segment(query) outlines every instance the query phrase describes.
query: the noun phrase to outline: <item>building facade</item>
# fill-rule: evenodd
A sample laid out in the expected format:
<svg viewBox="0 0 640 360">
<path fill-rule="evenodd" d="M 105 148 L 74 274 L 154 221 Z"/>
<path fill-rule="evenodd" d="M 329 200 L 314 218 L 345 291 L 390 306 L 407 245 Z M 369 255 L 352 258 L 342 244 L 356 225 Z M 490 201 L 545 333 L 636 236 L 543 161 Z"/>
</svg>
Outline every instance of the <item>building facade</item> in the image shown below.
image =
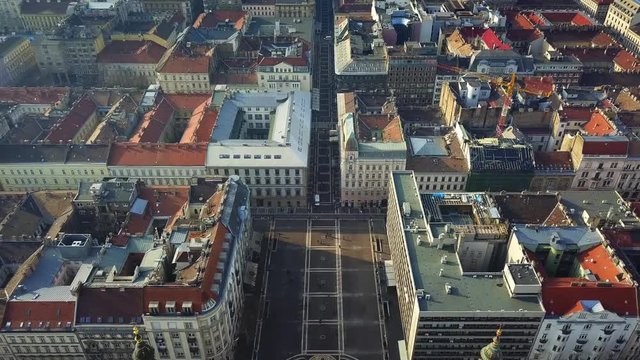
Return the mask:
<svg viewBox="0 0 640 360">
<path fill-rule="evenodd" d="M 34 71 L 37 67 L 35 57 L 35 53 L 30 41 L 26 38 L 18 37 L 10 37 L 0 43 L 0 86 L 8 86 L 17 83 L 26 75 Z"/>
<path fill-rule="evenodd" d="M 283 58 L 269 57 L 265 57 L 261 59 L 256 68 L 256 73 L 258 80 L 258 87 L 273 91 L 282 91 L 286 92 L 293 91 L 311 91 L 312 84 L 311 75 L 311 68 L 309 63 L 305 57 L 287 57 Z"/>
<path fill-rule="evenodd" d="M 1 157 L 0 184 L 4 191 L 16 191 L 65 190 L 76 189 L 81 181 L 97 181 L 108 175 L 106 163 L 109 153 L 109 145 L 66 145 L 51 144 L 29 145 L 18 144 L 20 145 L 2 145 Z M 16 154 L 22 155 L 16 158 Z"/>
<path fill-rule="evenodd" d="M 309 164 L 308 154 L 311 135 L 311 97 L 309 92 L 297 91 L 288 93 L 271 91 L 265 92 L 238 91 L 218 94 L 223 96 L 214 96 L 213 106 L 219 106 L 217 126 L 213 131 L 207 154 L 206 169 L 208 175 L 216 177 L 224 177 L 232 175 L 240 176 L 251 189 L 252 205 L 258 207 L 298 208 L 308 206 L 307 180 Z"/>
<path fill-rule="evenodd" d="M 610 5 L 615 1 L 611 0 L 579 0 L 580 7 L 588 14 L 595 18 L 600 23 L 604 23 L 606 19 Z"/>
<path fill-rule="evenodd" d="M 389 176 L 390 172 L 396 170 L 404 170 L 406 165 L 406 146 L 400 117 L 393 108 L 389 112 L 369 113 L 356 106 L 356 93 L 339 93 L 337 97 L 341 179 L 341 201 L 344 206 L 370 207 L 384 205 L 386 200 Z"/>
<path fill-rule="evenodd" d="M 640 23 L 640 5 L 637 1 L 615 0 L 609 7 L 607 16 L 604 22 L 605 26 L 609 27 L 620 36 L 624 36 L 629 28 Z"/>
</svg>

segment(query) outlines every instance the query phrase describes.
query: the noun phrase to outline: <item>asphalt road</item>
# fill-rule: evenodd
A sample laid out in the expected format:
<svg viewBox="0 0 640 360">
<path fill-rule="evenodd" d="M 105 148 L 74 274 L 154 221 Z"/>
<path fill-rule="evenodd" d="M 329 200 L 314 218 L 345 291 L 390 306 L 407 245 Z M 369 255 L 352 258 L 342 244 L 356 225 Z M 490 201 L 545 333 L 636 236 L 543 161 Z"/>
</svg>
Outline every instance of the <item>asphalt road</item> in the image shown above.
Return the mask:
<svg viewBox="0 0 640 360">
<path fill-rule="evenodd" d="M 382 307 L 383 295 L 376 269 L 374 241 L 379 235 L 374 220 L 366 219 L 341 220 L 333 218 L 310 218 L 304 219 L 274 219 L 269 224 L 269 242 L 265 245 L 263 283 L 252 359 L 309 359 L 315 355 L 330 355 L 337 359 L 385 359 L 386 330 Z"/>
</svg>

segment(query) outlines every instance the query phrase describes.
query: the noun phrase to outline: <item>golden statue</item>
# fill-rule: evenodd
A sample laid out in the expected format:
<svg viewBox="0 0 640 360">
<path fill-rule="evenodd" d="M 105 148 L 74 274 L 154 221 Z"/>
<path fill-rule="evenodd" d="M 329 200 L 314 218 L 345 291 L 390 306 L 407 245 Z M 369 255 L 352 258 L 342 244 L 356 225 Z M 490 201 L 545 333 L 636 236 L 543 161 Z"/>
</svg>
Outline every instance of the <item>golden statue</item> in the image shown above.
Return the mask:
<svg viewBox="0 0 640 360">
<path fill-rule="evenodd" d="M 135 342 L 134 349 L 132 356 L 133 360 L 155 360 L 155 352 L 153 348 L 143 340 L 138 327 L 134 325 L 133 329 L 134 339 Z"/>
<path fill-rule="evenodd" d="M 496 335 L 497 336 L 493 337 L 493 342 L 483 347 L 480 353 L 481 357 L 481 360 L 498 360 L 502 359 L 502 355 L 500 347 L 500 338 L 502 334 L 501 326 L 496 330 Z"/>
</svg>

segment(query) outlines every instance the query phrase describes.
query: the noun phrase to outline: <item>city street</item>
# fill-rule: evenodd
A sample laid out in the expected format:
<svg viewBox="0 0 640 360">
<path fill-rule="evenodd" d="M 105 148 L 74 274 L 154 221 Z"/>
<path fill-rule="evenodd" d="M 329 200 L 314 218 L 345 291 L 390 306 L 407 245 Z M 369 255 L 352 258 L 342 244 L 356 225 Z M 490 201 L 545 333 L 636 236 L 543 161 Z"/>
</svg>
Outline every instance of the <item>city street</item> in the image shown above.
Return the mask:
<svg viewBox="0 0 640 360">
<path fill-rule="evenodd" d="M 269 239 L 263 257 L 265 268 L 262 277 L 262 290 L 252 359 L 308 359 L 315 355 L 330 355 L 337 359 L 388 359 L 381 282 L 377 271 L 375 240 L 384 236 L 380 220 L 361 219 L 347 220 L 311 217 L 304 220 L 274 219 L 269 222 Z"/>
</svg>

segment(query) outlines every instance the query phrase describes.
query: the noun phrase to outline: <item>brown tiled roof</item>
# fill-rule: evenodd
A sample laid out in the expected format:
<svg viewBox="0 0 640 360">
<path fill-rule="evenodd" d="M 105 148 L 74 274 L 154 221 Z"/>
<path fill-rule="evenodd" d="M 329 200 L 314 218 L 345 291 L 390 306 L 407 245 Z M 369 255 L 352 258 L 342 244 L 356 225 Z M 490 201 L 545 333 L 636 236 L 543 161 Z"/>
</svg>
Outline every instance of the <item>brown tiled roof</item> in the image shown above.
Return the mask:
<svg viewBox="0 0 640 360">
<path fill-rule="evenodd" d="M 10 322 L 10 328 L 15 330 L 22 329 L 26 329 L 29 324 L 32 330 L 39 330 L 52 329 L 62 329 L 72 325 L 74 321 L 75 309 L 75 301 L 9 301 L 6 305 L 3 321 L 3 328 Z"/>
<path fill-rule="evenodd" d="M 606 49 L 598 48 L 568 48 L 562 49 L 563 55 L 573 55 L 577 58 L 583 63 L 604 62 L 612 62 L 617 55 L 620 50 L 619 48 L 604 48 Z"/>
<path fill-rule="evenodd" d="M 636 57 L 631 53 L 626 50 L 620 50 L 613 60 L 613 62 L 617 65 L 624 71 L 636 72 L 640 72 L 640 62 L 637 57 Z"/>
<path fill-rule="evenodd" d="M 70 88 L 66 87 L 0 87 L 0 103 L 19 104 L 53 104 L 68 96 L 70 92 Z"/>
<path fill-rule="evenodd" d="M 179 45 L 174 48 L 172 53 L 168 57 L 165 63 L 161 67 L 157 72 L 164 73 L 200 73 L 209 74 L 209 67 L 213 54 L 213 50 L 202 47 L 195 47 L 190 50 L 180 48 L 183 45 Z"/>
<path fill-rule="evenodd" d="M 451 143 L 447 148 L 450 153 L 446 156 L 413 156 L 408 153 L 406 163 L 406 169 L 415 171 L 416 173 L 425 172 L 466 172 L 468 169 L 467 163 L 462 152 L 459 142 L 456 136 L 451 136 Z"/>
<path fill-rule="evenodd" d="M 211 94 L 163 94 L 163 96 L 175 109 L 180 110 L 188 110 L 192 112 L 199 106 L 211 98 Z"/>
<path fill-rule="evenodd" d="M 43 14 L 64 15 L 67 13 L 67 9 L 69 4 L 74 1 L 60 0 L 44 1 L 30 0 L 26 0 L 21 3 L 20 10 L 21 14 L 25 14 L 34 15 Z"/>
<path fill-rule="evenodd" d="M 198 312 L 202 311 L 204 304 L 210 300 L 218 301 L 220 294 L 213 290 L 215 284 L 219 284 L 222 280 L 215 277 L 220 271 L 217 267 L 223 248 L 225 237 L 229 232 L 221 223 L 217 223 L 211 230 L 209 230 L 207 235 L 212 245 L 208 256 L 198 258 L 202 263 L 204 271 L 200 283 L 192 286 L 177 285 L 173 286 L 169 284 L 162 286 L 148 286 L 144 288 L 144 298 L 145 312 L 149 311 L 148 309 L 150 302 L 154 301 L 158 302 L 158 308 L 160 313 L 166 313 L 166 303 L 170 301 L 175 301 L 176 311 L 181 311 L 182 307 L 185 302 L 191 302 L 192 310 Z M 187 281 L 195 276 L 192 268 L 185 271 L 181 278 Z"/>
<path fill-rule="evenodd" d="M 139 198 L 149 201 L 144 214 L 140 215 L 131 215 L 128 222 L 123 227 L 123 232 L 130 234 L 145 233 L 154 217 L 167 217 L 172 218 L 177 215 L 179 211 L 185 204 L 188 200 L 189 186 L 173 186 L 169 187 L 155 186 L 143 186 L 139 193 Z"/>
<path fill-rule="evenodd" d="M 547 219 L 556 206 L 558 200 L 555 195 L 547 194 L 542 195 L 530 194 L 519 194 L 495 194 L 494 196 L 500 212 L 504 218 L 513 224 L 540 224 Z"/>
<path fill-rule="evenodd" d="M 211 84 L 258 84 L 257 75 L 254 71 L 250 73 L 243 74 L 215 73 L 212 75 Z"/>
<path fill-rule="evenodd" d="M 200 14 L 194 23 L 193 28 L 217 28 L 219 24 L 224 24 L 227 22 L 234 24 L 234 28 L 237 30 L 241 30 L 245 25 L 245 19 L 248 14 L 246 11 L 236 10 L 213 10 L 215 11 Z"/>
<path fill-rule="evenodd" d="M 151 41 L 114 41 L 103 49 L 97 57 L 97 62 L 102 63 L 131 63 L 154 64 L 158 63 L 166 50 L 165 48 Z"/>
<path fill-rule="evenodd" d="M 564 107 L 560 112 L 560 121 L 582 121 L 586 122 L 591 118 L 592 109 L 588 107 Z"/>
<path fill-rule="evenodd" d="M 129 288 L 125 287 L 115 288 L 82 288 L 78 298 L 76 324 L 123 324 L 140 323 L 144 311 L 143 304 L 143 292 L 142 288 Z"/>
<path fill-rule="evenodd" d="M 90 96 L 85 95 L 74 104 L 68 114 L 58 123 L 54 126 L 49 134 L 46 138 L 47 141 L 54 143 L 71 141 L 75 137 L 87 121 L 97 110 L 97 106 Z"/>
<path fill-rule="evenodd" d="M 217 121 L 218 111 L 214 109 L 209 108 L 209 102 L 205 102 L 195 109 L 186 129 L 183 134 L 180 143 L 193 143 L 206 142 L 210 141 L 213 129 Z"/>
<path fill-rule="evenodd" d="M 108 161 L 108 166 L 204 166 L 207 152 L 207 143 L 189 144 L 154 144 L 132 143 L 114 143 L 111 147 L 110 155 Z"/>
<path fill-rule="evenodd" d="M 153 143 L 162 142 L 162 136 L 165 132 L 166 128 L 171 125 L 175 111 L 172 105 L 167 100 L 162 99 L 154 109 L 146 113 L 139 127 L 135 133 L 131 138 L 130 141 L 136 143 L 146 142 L 147 143 Z"/>
<path fill-rule="evenodd" d="M 572 169 L 573 167 L 570 151 L 558 151 L 546 152 L 540 151 L 534 153 L 534 157 L 536 165 L 536 168 L 543 169 Z"/>
<path fill-rule="evenodd" d="M 371 141 L 372 137 L 372 132 L 376 130 L 382 130 L 382 139 L 378 139 L 377 141 L 388 142 L 404 142 L 403 130 L 401 124 L 400 117 L 396 115 L 372 115 L 358 114 L 358 130 L 359 134 L 358 139 L 366 141 Z"/>
<path fill-rule="evenodd" d="M 566 212 L 563 208 L 563 206 L 559 201 L 553 210 L 545 220 L 542 224 L 542 226 L 569 226 L 574 225 L 574 223 L 570 216 Z"/>
<path fill-rule="evenodd" d="M 617 42 L 608 34 L 603 32 L 600 32 L 590 40 L 593 46 L 600 47 L 616 46 Z"/>
<path fill-rule="evenodd" d="M 541 96 L 549 96 L 554 90 L 554 84 L 553 77 L 549 76 L 544 77 L 526 77 L 523 79 L 525 87 L 526 93 L 532 93 Z"/>
</svg>

